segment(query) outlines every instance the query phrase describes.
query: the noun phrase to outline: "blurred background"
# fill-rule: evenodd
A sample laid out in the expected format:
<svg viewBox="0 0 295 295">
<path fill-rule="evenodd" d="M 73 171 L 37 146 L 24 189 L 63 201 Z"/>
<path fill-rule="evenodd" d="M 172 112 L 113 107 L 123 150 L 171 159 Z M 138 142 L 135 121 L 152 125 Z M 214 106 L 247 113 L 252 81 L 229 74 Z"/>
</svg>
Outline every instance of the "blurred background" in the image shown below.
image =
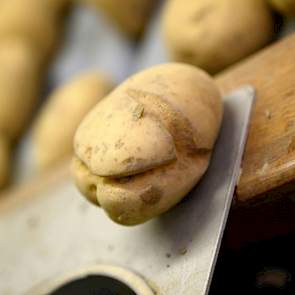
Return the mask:
<svg viewBox="0 0 295 295">
<path fill-rule="evenodd" d="M 219 75 L 265 47 L 293 33 L 295 29 L 295 1 L 289 0 L 107 0 L 0 0 L 0 202 L 9 192 L 55 169 L 71 158 L 73 137 L 77 127 L 83 118 L 97 102 L 109 93 L 114 87 L 134 73 L 149 66 L 170 61 L 184 62 L 200 67 L 212 75 Z M 294 234 L 287 234 L 252 242 L 238 247 L 229 247 L 225 240 L 212 285 L 212 294 L 273 294 L 295 294 L 294 282 L 295 268 L 293 251 L 294 247 Z M 232 229 L 226 229 L 229 236 Z"/>
</svg>

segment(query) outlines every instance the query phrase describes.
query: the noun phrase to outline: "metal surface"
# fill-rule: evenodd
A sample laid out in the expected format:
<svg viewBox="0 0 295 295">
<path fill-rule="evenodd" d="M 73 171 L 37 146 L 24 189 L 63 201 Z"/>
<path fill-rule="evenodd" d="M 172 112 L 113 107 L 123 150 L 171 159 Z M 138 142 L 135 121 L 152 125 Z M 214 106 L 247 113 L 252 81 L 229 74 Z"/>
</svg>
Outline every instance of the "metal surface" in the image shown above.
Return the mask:
<svg viewBox="0 0 295 295">
<path fill-rule="evenodd" d="M 75 280 L 86 278 L 92 275 L 97 275 L 105 277 L 112 278 L 121 282 L 125 284 L 133 290 L 135 294 L 146 295 L 152 295 L 155 293 L 153 291 L 141 277 L 123 268 L 115 266 L 107 265 L 95 265 L 83 267 L 77 270 L 76 270 L 62 274 L 55 278 L 42 283 L 38 286 L 31 289 L 27 292 L 27 295 L 37 295 L 50 294 L 57 289 Z M 94 289 L 91 294 L 100 294 Z M 111 292 L 108 293 L 108 290 L 105 290 L 104 294 L 114 294 Z"/>
<path fill-rule="evenodd" d="M 169 212 L 151 221 L 137 227 L 124 227 L 114 223 L 106 217 L 103 211 L 91 205 L 81 197 L 70 180 L 61 180 L 59 184 L 46 189 L 44 192 L 33 197 L 25 203 L 3 213 L 0 218 L 0 230 L 1 234 L 0 247 L 0 294 L 20 294 L 43 281 L 65 271 L 72 271 L 84 265 L 102 263 L 123 266 L 141 275 L 161 294 L 170 295 L 181 294 L 185 295 L 196 294 L 207 294 L 234 190 L 240 170 L 240 165 L 255 91 L 250 87 L 245 87 L 225 98 L 225 113 L 221 131 L 208 172 L 196 188 L 177 206 Z"/>
</svg>

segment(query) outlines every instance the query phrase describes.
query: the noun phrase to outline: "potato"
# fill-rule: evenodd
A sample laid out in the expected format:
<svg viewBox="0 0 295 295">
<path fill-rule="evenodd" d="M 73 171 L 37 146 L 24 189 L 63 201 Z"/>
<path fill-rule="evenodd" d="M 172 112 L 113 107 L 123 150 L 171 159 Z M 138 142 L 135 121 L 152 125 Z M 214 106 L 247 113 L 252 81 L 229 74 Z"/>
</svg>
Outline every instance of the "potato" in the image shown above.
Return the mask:
<svg viewBox="0 0 295 295">
<path fill-rule="evenodd" d="M 113 85 L 104 75 L 97 72 L 88 72 L 78 77 L 56 90 L 48 99 L 48 101 L 43 108 L 33 128 L 33 141 L 37 162 L 40 169 L 45 169 L 55 164 L 66 156 L 71 154 L 73 138 L 77 127 L 86 114 L 99 100 L 109 93 Z"/>
<path fill-rule="evenodd" d="M 81 0 L 79 1 L 93 5 L 104 12 L 114 21 L 118 28 L 131 37 L 137 37 L 141 34 L 144 29 L 146 23 L 157 0 L 100 0 Z"/>
<path fill-rule="evenodd" d="M 58 24 L 51 10 L 39 0 L 10 0 L 8 1 L 4 1 L 0 3 L 0 43 L 4 43 L 6 39 L 17 38 L 21 39 L 27 42 L 31 42 L 44 56 L 46 58 L 52 51 L 55 47 L 57 38 L 58 28 Z"/>
<path fill-rule="evenodd" d="M 8 40 L 4 43 L 0 43 L 0 128 L 0 134 L 3 134 L 13 141 L 17 140 L 29 121 L 38 99 L 40 83 L 40 73 L 38 55 L 28 44 L 18 40 Z"/>
<path fill-rule="evenodd" d="M 162 21 L 162 29 L 164 38 L 167 48 L 172 60 L 184 62 L 200 67 L 212 74 L 214 74 L 249 55 L 267 44 L 271 39 L 274 32 L 274 25 L 271 12 L 265 0 L 183 0 L 168 0 L 163 12 Z"/>
<path fill-rule="evenodd" d="M 10 172 L 10 153 L 11 149 L 7 139 L 0 134 L 0 189 L 1 189 L 6 186 L 9 180 Z"/>
<path fill-rule="evenodd" d="M 114 222 L 126 225 L 132 225 L 142 223 L 168 210 L 181 200 L 196 184 L 207 169 L 212 151 L 221 123 L 223 106 L 219 91 L 210 77 L 204 72 L 192 66 L 178 63 L 172 63 L 155 66 L 135 75 L 123 83 L 104 99 L 100 101 L 84 119 L 77 130 L 74 141 L 75 156 L 73 162 L 73 172 L 78 188 L 90 201 L 102 207 Z"/>
<path fill-rule="evenodd" d="M 42 2 L 46 5 L 48 5 L 48 9 L 49 9 L 55 14 L 58 16 L 62 15 L 63 12 L 72 4 L 73 0 L 36 0 Z"/>
<path fill-rule="evenodd" d="M 273 7 L 275 9 L 279 12 L 287 16 L 295 16 L 295 0 L 269 0 L 270 3 Z"/>
</svg>

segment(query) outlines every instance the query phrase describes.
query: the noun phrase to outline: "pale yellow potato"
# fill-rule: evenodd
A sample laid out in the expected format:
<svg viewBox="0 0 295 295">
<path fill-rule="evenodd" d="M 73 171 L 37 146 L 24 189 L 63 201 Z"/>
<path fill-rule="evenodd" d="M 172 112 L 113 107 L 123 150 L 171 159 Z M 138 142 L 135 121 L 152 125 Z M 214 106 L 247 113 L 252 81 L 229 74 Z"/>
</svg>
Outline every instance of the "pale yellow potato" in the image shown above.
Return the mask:
<svg viewBox="0 0 295 295">
<path fill-rule="evenodd" d="M 142 32 L 151 14 L 152 10 L 157 2 L 157 0 L 94 0 L 79 0 L 80 2 L 90 4 L 102 11 L 116 24 L 119 29 L 128 35 L 135 38 L 139 36 Z"/>
<path fill-rule="evenodd" d="M 5 137 L 0 134 L 0 189 L 4 188 L 8 183 L 9 182 L 10 174 L 10 156 L 11 150 L 9 142 Z"/>
<path fill-rule="evenodd" d="M 111 91 L 113 84 L 103 74 L 96 72 L 87 72 L 75 78 L 55 91 L 48 99 L 48 101 L 43 108 L 33 127 L 33 141 L 37 163 L 40 169 L 42 170 L 52 166 L 67 156 L 71 155 L 73 143 L 73 139 L 76 129 L 87 112 L 101 99 Z"/>
<path fill-rule="evenodd" d="M 58 23 L 51 9 L 49 9 L 41 0 L 11 0 L 7 1 L 0 2 L 0 43 L 4 43 L 6 39 L 17 38 L 21 39 L 26 42 L 30 42 L 34 46 L 44 55 L 44 58 L 51 54 L 56 45 L 58 30 Z"/>
<path fill-rule="evenodd" d="M 220 93 L 213 81 L 206 73 L 193 66 L 177 63 L 171 63 L 156 66 L 134 75 L 119 86 L 109 95 L 95 106 L 92 110 L 84 119 L 77 130 L 74 141 L 75 156 L 73 162 L 73 171 L 78 188 L 90 201 L 102 207 L 115 222 L 126 225 L 132 225 L 142 223 L 168 210 L 180 201 L 197 183 L 207 169 L 214 144 L 221 124 L 223 109 Z"/>
<path fill-rule="evenodd" d="M 295 0 L 268 0 L 273 7 L 275 9 L 279 12 L 287 16 L 295 16 Z"/>
<path fill-rule="evenodd" d="M 0 43 L 0 122 L 0 133 L 3 134 L 12 141 L 16 141 L 22 133 L 31 117 L 33 111 L 37 103 L 38 99 L 40 84 L 40 60 L 36 51 L 35 51 L 27 44 L 18 40 L 6 40 L 6 43 Z"/>
<path fill-rule="evenodd" d="M 266 45 L 271 40 L 274 33 L 274 25 L 271 11 L 265 0 L 167 0 L 166 6 L 164 7 L 162 19 L 162 25 L 163 37 L 168 51 L 172 60 L 179 61 L 195 65 L 213 74 L 242 59 Z"/>
</svg>

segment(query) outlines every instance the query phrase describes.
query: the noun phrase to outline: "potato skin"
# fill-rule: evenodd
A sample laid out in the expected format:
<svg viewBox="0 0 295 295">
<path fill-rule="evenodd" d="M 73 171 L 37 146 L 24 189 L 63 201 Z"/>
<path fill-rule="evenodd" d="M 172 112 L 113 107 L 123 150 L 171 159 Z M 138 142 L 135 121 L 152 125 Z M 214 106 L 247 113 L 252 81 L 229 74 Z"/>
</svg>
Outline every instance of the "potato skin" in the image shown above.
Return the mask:
<svg viewBox="0 0 295 295">
<path fill-rule="evenodd" d="M 88 111 L 101 99 L 110 92 L 113 87 L 112 82 L 102 74 L 97 72 L 88 72 L 80 75 L 59 88 L 49 97 L 47 102 L 43 108 L 33 127 L 33 143 L 35 151 L 37 163 L 41 170 L 45 169 L 55 164 L 66 156 L 70 156 L 72 149 L 72 144 L 75 131 L 81 121 Z"/>
<path fill-rule="evenodd" d="M 142 33 L 150 15 L 153 8 L 158 0 L 101 0 L 100 0 L 79 0 L 92 5 L 105 13 L 116 24 L 119 29 L 132 38 L 136 38 Z"/>
<path fill-rule="evenodd" d="M 271 12 L 265 0 L 187 0 L 168 0 L 164 9 L 162 19 L 162 28 L 164 40 L 172 60 L 192 64 L 201 68 L 212 74 L 217 73 L 232 64 L 246 57 L 267 44 L 272 38 L 274 31 L 274 26 Z"/>
<path fill-rule="evenodd" d="M 284 15 L 289 16 L 295 16 L 295 0 L 268 0 L 270 4 L 271 4 L 273 8 Z"/>
<path fill-rule="evenodd" d="M 38 99 L 40 83 L 40 65 L 37 52 L 32 49 L 30 45 L 18 40 L 6 40 L 6 43 L 0 43 L 0 124 L 0 133 L 3 134 L 13 142 L 19 138 L 29 121 Z"/>
<path fill-rule="evenodd" d="M 38 100 L 41 83 L 41 77 L 43 73 L 43 67 L 47 62 L 56 46 L 58 31 L 58 12 L 54 10 L 53 1 L 41 0 L 11 0 L 7 1 L 0 1 L 0 107 L 0 188 L 8 183 L 10 174 L 10 156 L 11 150 L 26 128 L 30 120 Z M 59 6 L 62 1 L 57 1 Z"/>
<path fill-rule="evenodd" d="M 40 79 L 41 74 L 40 67 L 40 62 L 41 58 L 35 47 L 21 39 L 6 39 L 5 42 L 0 42 L 0 131 L 0 150 L 0 167 L 0 187 L 4 187 L 9 181 L 12 147 L 16 144 L 18 140 L 27 127 L 37 103 L 39 97 L 41 80 Z"/>
<path fill-rule="evenodd" d="M 8 138 L 6 138 L 0 134 L 0 189 L 4 188 L 8 183 L 9 182 L 10 174 L 10 154 L 11 150 L 10 145 L 7 139 Z"/>
<path fill-rule="evenodd" d="M 73 0 L 37 0 L 44 3 L 44 5 L 47 5 L 50 10 L 58 17 L 62 16 L 66 9 L 72 5 Z"/>
<path fill-rule="evenodd" d="M 84 119 L 77 130 L 74 142 L 75 155 L 73 161 L 73 172 L 78 189 L 92 202 L 102 207 L 113 221 L 124 225 L 133 225 L 142 223 L 168 210 L 180 201 L 193 187 L 205 172 L 208 166 L 211 154 L 222 120 L 223 108 L 220 94 L 212 79 L 204 72 L 192 66 L 178 63 L 172 63 L 156 66 L 141 72 L 131 77 L 124 82 L 102 101 L 98 103 Z M 166 148 L 167 139 L 164 134 L 157 135 L 158 147 L 164 149 L 157 152 L 158 157 L 156 162 L 154 157 L 153 148 L 146 139 L 150 137 L 151 128 L 145 125 L 148 119 L 152 120 L 167 131 L 173 139 L 176 155 L 169 163 L 165 162 L 166 156 L 171 152 Z M 116 175 L 104 176 L 100 166 L 104 164 L 106 158 L 112 169 L 119 168 L 122 174 Z M 108 132 L 107 140 L 95 134 L 101 134 L 99 129 L 109 125 L 122 129 Z M 120 110 L 124 110 L 120 126 L 111 124 L 121 118 Z M 114 110 L 113 116 L 106 115 L 102 121 L 101 116 L 105 116 L 110 110 Z M 140 116 L 132 116 L 137 109 L 141 109 Z M 134 126 L 132 132 L 135 137 L 129 136 L 130 126 Z M 137 168 L 130 173 L 130 165 Z M 124 169 L 128 173 L 128 177 L 124 177 Z M 135 101 L 140 107 L 133 108 Z M 129 108 L 130 116 L 124 111 Z M 126 159 L 120 158 L 123 153 Z M 148 154 L 147 149 L 152 151 Z M 136 124 L 141 127 L 137 129 Z"/>
<path fill-rule="evenodd" d="M 0 42 L 4 42 L 8 39 L 16 38 L 29 43 L 37 49 L 42 56 L 44 56 L 44 60 L 51 55 L 53 50 L 55 49 L 59 30 L 56 16 L 46 3 L 40 0 L 11 0 L 0 2 Z"/>
</svg>

